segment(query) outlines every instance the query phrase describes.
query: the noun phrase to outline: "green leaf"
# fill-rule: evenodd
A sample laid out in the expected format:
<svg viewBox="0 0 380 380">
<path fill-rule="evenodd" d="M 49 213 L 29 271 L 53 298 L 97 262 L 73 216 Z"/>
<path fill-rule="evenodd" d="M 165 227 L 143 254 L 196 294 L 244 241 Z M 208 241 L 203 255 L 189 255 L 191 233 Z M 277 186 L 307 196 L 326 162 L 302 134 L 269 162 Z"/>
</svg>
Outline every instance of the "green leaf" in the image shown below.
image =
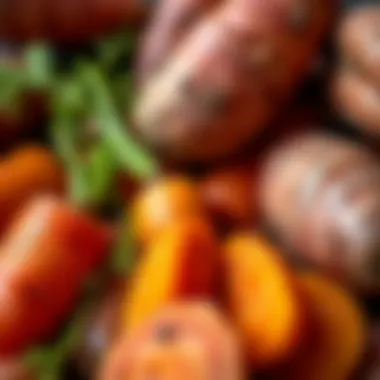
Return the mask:
<svg viewBox="0 0 380 380">
<path fill-rule="evenodd" d="M 39 374 L 38 380 L 67 380 L 62 378 L 63 368 L 81 339 L 88 320 L 88 312 L 91 308 L 91 306 L 101 293 L 105 283 L 106 277 L 100 275 L 89 290 L 73 315 L 69 323 L 64 330 L 60 338 L 54 344 L 36 348 L 26 355 L 25 359 L 29 365 L 37 370 Z"/>
<path fill-rule="evenodd" d="M 29 88 L 36 89 L 46 89 L 51 87 L 54 83 L 54 64 L 53 55 L 48 46 L 39 44 L 41 45 L 32 45 L 27 49 L 25 54 L 26 68 L 27 79 Z"/>
<path fill-rule="evenodd" d="M 99 123 L 99 131 L 105 143 L 109 145 L 119 163 L 133 175 L 139 179 L 144 180 L 153 176 L 158 172 L 158 166 L 156 160 L 147 150 L 143 148 L 127 130 L 118 113 L 107 85 L 101 73 L 95 65 L 85 64 L 80 67 L 80 75 L 88 90 L 88 95 L 91 95 L 95 114 Z"/>
</svg>

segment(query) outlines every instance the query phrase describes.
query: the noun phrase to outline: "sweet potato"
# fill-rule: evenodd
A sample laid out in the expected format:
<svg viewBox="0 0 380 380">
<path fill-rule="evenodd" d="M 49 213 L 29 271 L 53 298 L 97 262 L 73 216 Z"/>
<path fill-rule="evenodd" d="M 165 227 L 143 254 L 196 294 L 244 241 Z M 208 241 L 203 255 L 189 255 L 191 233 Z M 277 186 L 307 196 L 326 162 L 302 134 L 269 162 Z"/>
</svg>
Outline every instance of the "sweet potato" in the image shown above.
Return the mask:
<svg viewBox="0 0 380 380">
<path fill-rule="evenodd" d="M 182 177 L 164 177 L 150 184 L 139 193 L 134 201 L 132 215 L 134 231 L 139 241 L 145 243 L 154 240 L 167 226 L 188 218 L 203 214 L 203 208 L 196 184 L 189 179 Z"/>
<path fill-rule="evenodd" d="M 123 337 L 106 358 L 99 380 L 124 379 L 144 380 L 150 377 L 175 380 L 179 379 L 188 380 L 241 380 L 243 376 L 243 371 L 240 351 L 233 331 L 216 309 L 210 305 L 201 303 L 182 303 L 173 305 L 162 310 L 146 323 L 134 332 Z"/>
<path fill-rule="evenodd" d="M 0 232 L 4 230 L 13 217 L 24 204 L 35 196 L 41 193 L 54 193 L 58 195 L 62 194 L 64 190 L 64 176 L 63 169 L 57 157 L 47 149 L 38 145 L 24 145 L 15 150 L 0 161 L 0 207 L 1 211 L 0 220 Z"/>
<path fill-rule="evenodd" d="M 227 297 L 232 318 L 246 347 L 248 358 L 255 369 L 267 368 L 286 359 L 296 350 L 307 328 L 305 309 L 296 283 L 289 269 L 277 251 L 261 237 L 239 234 L 230 238 L 225 244 L 224 251 Z"/>
<path fill-rule="evenodd" d="M 135 23 L 139 20 L 146 9 L 146 4 L 140 0 L 93 0 L 89 1 L 81 0 L 5 0 L 0 3 L 0 38 L 16 41 L 28 41 L 38 39 L 44 39 L 68 43 L 74 43 L 86 41 L 99 35 L 113 30 L 129 23 Z"/>
<path fill-rule="evenodd" d="M 324 0 L 281 0 L 230 0 L 224 2 L 200 22 L 195 25 L 161 70 L 142 86 L 135 108 L 134 117 L 137 130 L 148 144 L 163 154 L 185 161 L 206 161 L 232 152 L 250 139 L 272 119 L 308 73 L 313 59 L 317 53 L 322 39 L 330 25 L 336 1 Z"/>
<path fill-rule="evenodd" d="M 332 84 L 330 92 L 332 101 L 338 113 L 355 127 L 372 137 L 379 138 L 380 134 L 379 110 L 380 106 L 380 75 L 379 71 L 380 57 L 378 50 L 378 41 L 380 18 L 380 4 L 357 7 L 348 13 L 343 19 L 338 29 L 338 47 L 340 55 L 340 62 L 332 79 Z"/>
<path fill-rule="evenodd" d="M 24 209 L 6 233 L 0 245 L 0 354 L 8 354 L 23 350 L 35 343 L 40 342 L 54 333 L 72 309 L 89 274 L 102 263 L 107 255 L 111 241 L 111 233 L 108 227 L 73 210 L 53 197 L 46 196 L 37 198 L 26 205 Z"/>
<path fill-rule="evenodd" d="M 148 77 L 161 68 L 165 61 L 189 30 L 218 0 L 163 0 L 157 6 L 153 17 L 142 40 L 142 45 L 137 67 L 139 80 L 140 84 L 146 81 Z"/>
<path fill-rule="evenodd" d="M 366 340 L 366 325 L 363 313 L 354 298 L 339 285 L 319 275 L 313 274 L 303 274 L 300 278 L 300 282 L 304 290 L 315 326 L 314 334 L 305 343 L 288 364 L 278 370 L 277 375 L 272 379 L 297 380 L 347 380 L 352 376 L 364 353 Z"/>
<path fill-rule="evenodd" d="M 318 266 L 323 270 L 365 293 L 378 292 L 380 283 L 380 274 L 378 267 L 380 240 L 380 166 L 376 157 L 360 145 L 327 133 L 316 132 L 303 134 L 279 144 L 269 155 L 263 167 L 260 196 L 263 214 L 278 235 L 295 253 L 296 258 Z"/>
<path fill-rule="evenodd" d="M 209 296 L 213 292 L 217 273 L 217 254 L 218 246 L 210 226 L 201 219 L 188 219 L 169 225 L 147 249 L 143 256 L 139 265 L 126 300 L 125 309 L 125 324 L 127 329 L 132 329 L 142 324 L 154 314 L 159 309 L 176 300 L 192 298 L 200 298 Z"/>
</svg>

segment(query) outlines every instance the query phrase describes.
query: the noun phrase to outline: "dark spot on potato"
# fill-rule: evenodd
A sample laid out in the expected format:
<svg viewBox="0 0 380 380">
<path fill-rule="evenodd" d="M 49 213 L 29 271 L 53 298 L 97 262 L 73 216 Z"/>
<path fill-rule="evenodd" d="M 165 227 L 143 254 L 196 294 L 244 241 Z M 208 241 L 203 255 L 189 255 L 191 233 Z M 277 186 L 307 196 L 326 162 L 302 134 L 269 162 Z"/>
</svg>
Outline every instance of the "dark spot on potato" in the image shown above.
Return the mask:
<svg viewBox="0 0 380 380">
<path fill-rule="evenodd" d="M 228 95 L 227 90 L 222 88 L 214 89 L 209 89 L 198 91 L 190 80 L 183 80 L 180 85 L 180 92 L 188 99 L 194 104 L 194 112 L 199 115 L 203 118 L 208 118 L 217 117 L 221 116 L 221 113 L 225 110 L 228 103 Z"/>
<path fill-rule="evenodd" d="M 196 10 L 191 10 L 193 11 L 189 12 L 182 13 L 180 18 L 179 23 L 180 27 L 184 30 L 188 29 L 195 21 L 199 19 L 200 15 L 199 14 Z"/>
<path fill-rule="evenodd" d="M 223 111 L 227 105 L 228 97 L 227 92 L 221 89 L 217 90 L 211 90 L 206 92 L 200 96 L 199 104 L 202 114 L 209 116 L 207 117 L 219 116 Z"/>
</svg>

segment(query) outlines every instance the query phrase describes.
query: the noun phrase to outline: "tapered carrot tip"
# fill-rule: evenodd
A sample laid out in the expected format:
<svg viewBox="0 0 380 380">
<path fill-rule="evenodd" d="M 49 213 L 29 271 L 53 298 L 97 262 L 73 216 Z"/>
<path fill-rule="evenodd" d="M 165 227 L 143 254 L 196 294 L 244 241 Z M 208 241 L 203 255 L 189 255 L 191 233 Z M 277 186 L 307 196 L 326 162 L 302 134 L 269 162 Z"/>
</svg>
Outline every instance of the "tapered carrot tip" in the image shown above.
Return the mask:
<svg viewBox="0 0 380 380">
<path fill-rule="evenodd" d="M 197 299 L 212 296 L 215 289 L 215 285 L 218 273 L 218 252 L 219 248 L 211 226 L 202 219 L 195 218 L 185 220 L 171 225 L 156 239 L 148 246 L 138 266 L 125 301 L 125 325 L 127 329 L 134 329 L 143 323 L 159 310 L 174 301 L 186 299 Z"/>
<path fill-rule="evenodd" d="M 253 367 L 257 369 L 267 368 L 284 360 L 296 350 L 307 329 L 307 321 L 305 309 L 298 285 L 290 270 L 278 252 L 262 238 L 258 236 L 239 234 L 231 237 L 225 244 L 223 252 L 226 281 L 226 290 L 231 316 L 245 345 L 248 358 Z"/>
</svg>

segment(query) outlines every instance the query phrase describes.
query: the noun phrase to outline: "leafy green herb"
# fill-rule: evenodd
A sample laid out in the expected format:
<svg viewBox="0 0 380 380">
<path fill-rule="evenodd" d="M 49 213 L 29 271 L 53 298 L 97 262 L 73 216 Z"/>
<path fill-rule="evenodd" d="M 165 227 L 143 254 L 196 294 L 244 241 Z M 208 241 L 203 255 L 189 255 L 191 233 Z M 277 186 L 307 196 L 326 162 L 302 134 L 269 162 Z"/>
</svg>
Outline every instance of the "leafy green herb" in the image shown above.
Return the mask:
<svg viewBox="0 0 380 380">
<path fill-rule="evenodd" d="M 95 65 L 89 63 L 81 66 L 80 71 L 81 78 L 89 90 L 88 95 L 92 97 L 93 106 L 99 122 L 99 132 L 102 138 L 114 153 L 115 157 L 123 169 L 127 169 L 131 174 L 140 179 L 146 179 L 156 174 L 158 169 L 156 161 L 152 155 L 138 143 L 134 137 L 126 131 L 126 127 L 122 121 L 113 102 L 111 94 L 101 73 Z"/>
</svg>

